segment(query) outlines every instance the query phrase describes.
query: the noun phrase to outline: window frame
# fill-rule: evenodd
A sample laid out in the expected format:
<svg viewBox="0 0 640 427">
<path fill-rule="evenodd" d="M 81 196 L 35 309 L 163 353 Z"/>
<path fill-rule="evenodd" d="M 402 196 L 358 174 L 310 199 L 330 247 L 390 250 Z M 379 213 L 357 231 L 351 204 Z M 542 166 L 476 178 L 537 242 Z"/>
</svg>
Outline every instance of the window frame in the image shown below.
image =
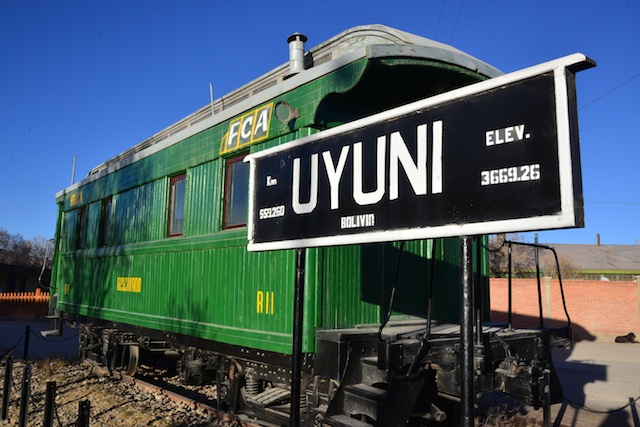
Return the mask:
<svg viewBox="0 0 640 427">
<path fill-rule="evenodd" d="M 246 214 L 242 223 L 229 223 L 230 210 L 233 205 L 229 202 L 233 202 L 232 193 L 232 185 L 230 185 L 233 177 L 231 175 L 234 170 L 233 165 L 244 162 L 244 159 L 250 152 L 242 152 L 232 157 L 226 158 L 224 162 L 225 167 L 224 176 L 223 200 L 222 207 L 223 212 L 222 219 L 222 229 L 225 230 L 247 227 L 249 197 L 248 193 L 249 189 L 249 169 L 247 169 L 246 208 Z M 248 163 L 245 167 L 249 168 Z"/>
<path fill-rule="evenodd" d="M 112 196 L 106 198 L 101 201 L 100 221 L 99 228 L 99 246 L 103 247 L 112 245 L 112 238 L 113 210 L 113 200 Z"/>
<path fill-rule="evenodd" d="M 75 245 L 76 249 L 85 249 L 86 245 L 88 221 L 88 209 L 87 204 L 78 208 L 77 218 L 76 223 L 76 234 Z"/>
<path fill-rule="evenodd" d="M 167 230 L 167 237 L 178 237 L 184 235 L 184 230 L 185 214 L 187 185 L 186 178 L 186 172 L 170 177 L 169 184 L 169 200 Z M 175 202 L 176 192 L 176 183 L 184 181 L 184 187 L 182 201 L 182 225 L 181 229 L 178 233 L 174 230 L 175 210 L 176 206 Z"/>
</svg>

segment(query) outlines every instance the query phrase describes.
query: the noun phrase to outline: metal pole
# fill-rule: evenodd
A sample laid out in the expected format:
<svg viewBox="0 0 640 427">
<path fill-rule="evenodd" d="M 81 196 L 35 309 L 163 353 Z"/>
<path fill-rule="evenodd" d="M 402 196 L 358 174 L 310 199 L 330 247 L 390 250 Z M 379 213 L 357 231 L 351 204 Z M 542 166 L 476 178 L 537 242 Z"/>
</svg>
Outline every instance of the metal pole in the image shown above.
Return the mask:
<svg viewBox="0 0 640 427">
<path fill-rule="evenodd" d="M 73 185 L 75 181 L 76 160 L 76 152 L 74 152 L 72 164 L 71 183 L 71 185 Z"/>
<path fill-rule="evenodd" d="M 13 360 L 13 356 L 9 356 L 6 362 L 3 387 L 3 394 L 1 411 L 0 418 L 2 420 L 7 420 L 8 409 L 10 397 L 12 378 Z"/>
<path fill-rule="evenodd" d="M 538 236 L 536 232 L 535 237 L 535 242 L 534 253 L 536 270 L 537 288 L 538 295 L 539 315 L 539 324 L 540 328 L 544 328 L 542 299 L 541 286 L 540 274 L 539 257 Z"/>
<path fill-rule="evenodd" d="M 47 382 L 46 385 L 45 403 L 44 412 L 43 427 L 53 427 L 53 416 L 55 403 L 56 387 L 56 382 Z"/>
<path fill-rule="evenodd" d="M 22 388 L 20 404 L 19 423 L 18 422 L 19 427 L 23 427 L 27 425 L 28 407 L 28 401 L 30 394 L 31 367 L 29 364 L 25 364 L 23 370 Z"/>
<path fill-rule="evenodd" d="M 77 427 L 88 427 L 90 418 L 90 400 L 81 400 L 79 404 L 78 416 L 76 424 Z"/>
<path fill-rule="evenodd" d="M 25 340 L 23 354 L 23 360 L 26 362 L 28 359 L 29 342 L 30 334 L 30 327 L 28 324 L 26 327 L 25 336 Z"/>
<path fill-rule="evenodd" d="M 482 253 L 482 237 L 478 235 L 473 241 L 475 245 L 476 271 L 474 275 L 472 267 L 473 289 L 472 297 L 474 310 L 474 319 L 475 325 L 474 332 L 475 336 L 474 357 L 474 370 L 477 375 L 481 375 L 485 370 L 485 351 L 483 343 L 483 306 Z"/>
<path fill-rule="evenodd" d="M 512 247 L 511 243 L 508 243 L 508 330 L 510 331 L 513 329 L 512 324 L 512 265 Z"/>
<path fill-rule="evenodd" d="M 472 258 L 472 238 L 464 236 L 460 238 L 461 280 L 460 318 L 461 330 L 461 382 L 461 427 L 473 427 L 474 423 L 474 370 L 473 319 Z"/>
<path fill-rule="evenodd" d="M 292 365 L 291 402 L 290 427 L 299 427 L 300 423 L 300 400 L 302 368 L 302 345 L 304 297 L 305 263 L 305 249 L 296 249 L 296 274 L 294 302 Z"/>
<path fill-rule="evenodd" d="M 548 368 L 544 368 L 543 373 L 543 427 L 551 427 L 551 406 L 550 377 L 550 371 Z"/>
<path fill-rule="evenodd" d="M 476 273 L 473 277 L 473 293 L 475 318 L 475 342 L 477 346 L 482 345 L 483 305 L 482 282 L 482 273 L 481 269 L 482 263 L 482 237 L 475 238 L 476 256 Z"/>
</svg>

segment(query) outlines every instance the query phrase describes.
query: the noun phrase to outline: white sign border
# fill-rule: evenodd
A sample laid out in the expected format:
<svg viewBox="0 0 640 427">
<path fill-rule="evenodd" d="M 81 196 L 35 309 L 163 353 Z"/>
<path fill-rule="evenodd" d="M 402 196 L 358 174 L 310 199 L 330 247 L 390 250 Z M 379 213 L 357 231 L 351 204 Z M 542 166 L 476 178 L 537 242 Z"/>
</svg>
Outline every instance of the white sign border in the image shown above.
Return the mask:
<svg viewBox="0 0 640 427">
<path fill-rule="evenodd" d="M 579 52 L 567 56 L 447 92 L 383 112 L 246 156 L 244 161 L 250 163 L 249 195 L 248 251 L 260 251 L 341 245 L 361 244 L 394 241 L 466 236 L 498 233 L 575 227 L 575 217 L 573 169 L 570 136 L 571 128 L 570 124 L 566 70 L 572 68 L 580 70 L 595 66 L 595 62 Z M 253 242 L 254 226 L 256 163 L 259 159 L 322 139 L 348 132 L 434 106 L 494 89 L 548 72 L 554 72 L 560 184 L 561 212 L 557 214 L 525 218 L 433 226 L 370 232 L 258 243 Z"/>
</svg>

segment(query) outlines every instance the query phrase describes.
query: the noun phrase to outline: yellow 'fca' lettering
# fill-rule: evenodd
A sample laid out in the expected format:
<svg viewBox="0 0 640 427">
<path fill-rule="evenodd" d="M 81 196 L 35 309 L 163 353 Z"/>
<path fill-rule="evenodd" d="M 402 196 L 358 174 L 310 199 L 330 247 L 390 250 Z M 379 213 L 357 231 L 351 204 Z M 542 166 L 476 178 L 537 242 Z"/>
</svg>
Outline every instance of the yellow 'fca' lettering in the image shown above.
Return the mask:
<svg viewBox="0 0 640 427">
<path fill-rule="evenodd" d="M 230 121 L 227 133 L 223 136 L 220 151 L 221 154 L 233 151 L 239 149 L 268 137 L 272 108 L 274 103 L 271 103 L 251 111 L 244 115 Z"/>
<path fill-rule="evenodd" d="M 82 192 L 76 192 L 78 193 L 71 194 L 69 197 L 69 206 L 72 207 L 80 203 L 82 203 Z"/>
<path fill-rule="evenodd" d="M 69 283 L 65 283 L 64 286 L 64 295 L 67 296 L 70 294 L 70 285 Z"/>
<path fill-rule="evenodd" d="M 274 293 L 272 290 L 271 292 L 257 291 L 256 308 L 257 313 L 262 314 L 274 314 Z"/>
<path fill-rule="evenodd" d="M 141 293 L 141 277 L 117 277 L 117 291 L 124 292 L 130 292 Z"/>
</svg>

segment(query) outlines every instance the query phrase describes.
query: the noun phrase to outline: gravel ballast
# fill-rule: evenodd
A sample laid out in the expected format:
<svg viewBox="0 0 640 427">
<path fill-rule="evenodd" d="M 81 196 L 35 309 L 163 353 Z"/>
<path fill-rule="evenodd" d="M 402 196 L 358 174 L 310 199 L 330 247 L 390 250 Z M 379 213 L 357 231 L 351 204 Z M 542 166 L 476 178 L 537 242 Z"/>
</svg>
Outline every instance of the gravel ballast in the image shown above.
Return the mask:
<svg viewBox="0 0 640 427">
<path fill-rule="evenodd" d="M 56 382 L 56 391 L 53 426 L 74 426 L 78 420 L 79 402 L 88 400 L 90 404 L 90 426 L 106 426 L 199 427 L 214 427 L 240 426 L 239 422 L 231 418 L 224 418 L 188 401 L 180 403 L 174 401 L 164 394 L 142 387 L 134 381 L 121 380 L 113 376 L 101 374 L 98 370 L 82 362 L 57 359 L 45 359 L 31 363 L 30 397 L 28 401 L 28 411 L 27 426 L 43 426 L 46 389 L 47 382 Z M 14 361 L 8 415 L 7 420 L 0 420 L 0 426 L 18 426 L 19 421 L 22 381 L 24 369 L 24 361 Z M 0 366 L 0 382 L 3 382 L 6 365 L 4 361 Z"/>
</svg>

